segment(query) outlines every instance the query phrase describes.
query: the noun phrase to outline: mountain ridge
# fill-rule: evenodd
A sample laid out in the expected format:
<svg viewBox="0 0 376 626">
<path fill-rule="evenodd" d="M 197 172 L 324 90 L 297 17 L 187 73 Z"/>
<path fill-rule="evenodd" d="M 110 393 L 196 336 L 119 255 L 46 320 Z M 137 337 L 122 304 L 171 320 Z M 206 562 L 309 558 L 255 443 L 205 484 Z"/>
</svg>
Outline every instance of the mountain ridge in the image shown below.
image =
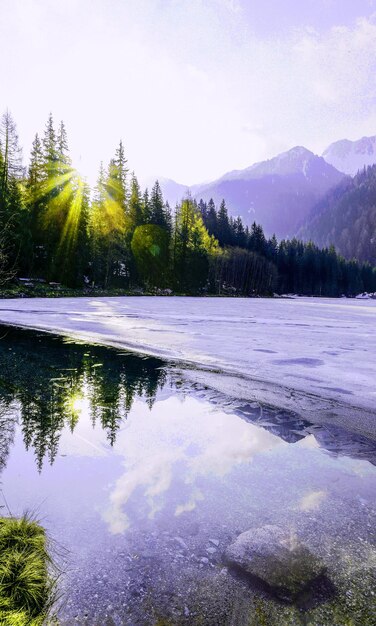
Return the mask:
<svg viewBox="0 0 376 626">
<path fill-rule="evenodd" d="M 258 162 L 242 170 L 233 170 L 210 182 L 186 187 L 169 179 L 165 182 L 160 182 L 163 193 L 171 205 L 176 204 L 177 194 L 184 190 L 179 199 L 188 191 L 197 200 L 209 201 L 211 197 L 217 205 L 224 198 L 230 215 L 234 217 L 240 216 L 246 225 L 256 221 L 262 224 L 267 235 L 276 234 L 279 238 L 293 236 L 311 210 L 325 193 L 345 176 L 322 158 L 302 146 L 295 146 L 289 150 L 281 153 L 270 159 Z M 174 195 L 169 191 L 174 188 Z"/>
<path fill-rule="evenodd" d="M 339 140 L 329 145 L 324 151 L 322 155 L 324 159 L 335 167 L 340 171 L 348 175 L 355 176 L 359 171 L 365 167 L 376 164 L 376 136 L 364 136 L 357 140 L 353 141 L 346 139 Z"/>
</svg>

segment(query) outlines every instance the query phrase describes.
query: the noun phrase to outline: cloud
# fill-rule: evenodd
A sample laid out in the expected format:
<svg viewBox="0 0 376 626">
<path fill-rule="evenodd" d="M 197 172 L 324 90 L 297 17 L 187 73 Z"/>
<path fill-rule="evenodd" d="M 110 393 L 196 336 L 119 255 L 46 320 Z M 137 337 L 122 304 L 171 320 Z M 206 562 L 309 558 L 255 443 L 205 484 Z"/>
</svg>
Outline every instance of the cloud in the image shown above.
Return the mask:
<svg viewBox="0 0 376 626">
<path fill-rule="evenodd" d="M 165 175 L 188 184 L 220 176 L 226 171 L 248 166 L 294 145 L 304 145 L 318 152 L 332 141 L 348 134 L 352 138 L 373 132 L 376 121 L 375 103 L 376 25 L 374 15 L 321 30 L 301 26 L 294 31 L 283 29 L 272 37 L 251 28 L 254 15 L 245 2 L 230 0 L 152 2 L 148 0 L 128 1 L 70 0 L 69 4 L 44 0 L 3 0 L 0 4 L 0 37 L 2 44 L 0 59 L 3 102 L 13 111 L 27 153 L 36 131 L 42 131 L 49 111 L 53 111 L 57 119 L 64 118 L 69 132 L 72 155 L 76 165 L 94 181 L 100 160 L 108 163 L 120 137 L 124 138 L 131 168 L 142 177 Z M 265 23 L 268 10 L 259 7 L 256 12 Z M 25 59 L 32 72 L 25 71 Z M 247 128 L 263 130 L 249 133 Z M 33 99 L 24 96 L 33 92 Z"/>
<path fill-rule="evenodd" d="M 312 91 L 312 95 L 325 105 L 336 105 L 345 115 L 352 116 L 361 114 L 373 104 L 373 100 L 376 96 L 375 72 L 376 68 L 376 21 L 374 16 L 368 19 L 364 18 L 358 20 L 353 28 L 341 26 L 334 27 L 327 34 L 307 33 L 299 37 L 293 48 L 296 52 L 298 59 L 298 63 L 302 68 L 306 68 L 304 86 Z"/>
</svg>

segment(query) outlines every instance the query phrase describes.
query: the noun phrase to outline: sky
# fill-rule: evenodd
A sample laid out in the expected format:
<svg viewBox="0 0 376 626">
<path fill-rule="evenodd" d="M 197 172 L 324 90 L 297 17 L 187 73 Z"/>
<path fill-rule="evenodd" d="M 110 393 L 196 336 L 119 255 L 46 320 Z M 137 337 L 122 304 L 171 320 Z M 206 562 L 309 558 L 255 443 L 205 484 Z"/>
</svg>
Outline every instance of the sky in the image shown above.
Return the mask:
<svg viewBox="0 0 376 626">
<path fill-rule="evenodd" d="M 93 183 L 101 160 L 106 164 L 113 155 L 120 138 L 124 141 L 129 166 L 141 180 L 164 176 L 188 185 L 214 179 L 229 170 L 243 168 L 300 144 L 319 154 L 332 142 L 344 138 L 355 139 L 376 133 L 376 0 L 189 0 L 0 0 L 0 111 L 10 110 L 15 119 L 27 164 L 32 140 L 36 132 L 42 133 L 50 111 L 57 123 L 63 119 L 67 127 L 72 158 L 76 167 Z"/>
</svg>

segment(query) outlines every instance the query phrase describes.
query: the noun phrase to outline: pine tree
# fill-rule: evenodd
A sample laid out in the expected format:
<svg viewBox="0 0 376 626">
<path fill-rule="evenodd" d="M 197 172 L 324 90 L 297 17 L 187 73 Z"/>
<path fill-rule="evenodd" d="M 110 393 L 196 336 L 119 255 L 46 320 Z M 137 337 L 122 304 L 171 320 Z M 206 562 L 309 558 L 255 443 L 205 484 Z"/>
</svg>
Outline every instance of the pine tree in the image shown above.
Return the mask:
<svg viewBox="0 0 376 626">
<path fill-rule="evenodd" d="M 221 202 L 219 210 L 217 216 L 217 237 L 220 244 L 224 246 L 231 244 L 231 231 L 227 209 L 226 204 L 224 198 Z"/>
<path fill-rule="evenodd" d="M 234 241 L 236 245 L 237 246 L 241 248 L 245 248 L 247 244 L 247 237 L 246 232 L 244 228 L 242 220 L 240 216 L 238 216 L 234 221 L 233 223 Z"/>
<path fill-rule="evenodd" d="M 203 222 L 201 214 L 197 206 L 188 195 L 177 208 L 175 214 L 173 241 L 173 271 L 176 290 L 181 291 L 195 292 L 206 286 L 209 267 L 208 258 L 210 254 L 215 253 L 218 243 L 208 232 Z"/>
<path fill-rule="evenodd" d="M 90 222 L 90 234 L 93 257 L 93 279 L 106 288 L 114 284 L 114 280 L 119 284 L 129 280 L 129 274 L 127 246 L 127 219 L 125 201 L 125 190 L 122 185 L 118 167 L 113 158 L 109 165 L 107 175 L 104 174 L 103 166 L 101 166 L 99 177 L 95 190 Z"/>
<path fill-rule="evenodd" d="M 0 164 L 0 193 L 4 200 L 10 183 L 11 179 L 20 179 L 23 173 L 22 164 L 22 151 L 19 145 L 19 141 L 15 123 L 9 111 L 6 111 L 2 117 L 0 127 L 0 142 L 2 157 Z"/>
<path fill-rule="evenodd" d="M 42 144 L 38 135 L 36 133 L 32 146 L 27 182 L 27 203 L 29 211 L 31 236 L 32 240 L 29 270 L 28 273 L 32 275 L 35 273 L 37 275 L 44 273 L 45 253 L 42 234 L 43 229 L 42 224 L 42 220 L 45 206 L 44 195 L 44 176 L 45 174 Z"/>
<path fill-rule="evenodd" d="M 207 216 L 208 210 L 206 202 L 203 201 L 201 198 L 198 204 L 198 207 L 204 222 L 205 226 L 207 226 L 206 220 L 207 222 Z"/>
<path fill-rule="evenodd" d="M 266 250 L 266 239 L 261 225 L 257 224 L 254 221 L 251 227 L 251 230 L 248 241 L 248 248 L 252 251 L 264 255 Z"/>
<path fill-rule="evenodd" d="M 106 183 L 106 189 L 109 197 L 118 204 L 125 214 L 127 207 L 128 199 L 127 178 L 128 172 L 124 149 L 122 141 L 120 141 L 119 145 L 115 152 L 115 157 L 111 160 L 109 165 Z"/>
<path fill-rule="evenodd" d="M 151 210 L 149 192 L 147 188 L 146 188 L 143 195 L 142 202 L 143 223 L 148 224 L 146 223 L 150 223 L 151 219 Z"/>
<path fill-rule="evenodd" d="M 143 223 L 143 206 L 140 187 L 137 179 L 133 171 L 131 179 L 131 183 L 129 205 L 128 213 L 132 230 Z"/>
<path fill-rule="evenodd" d="M 115 164 L 117 168 L 119 180 L 124 191 L 125 197 L 126 195 L 128 170 L 127 165 L 127 161 L 125 157 L 125 153 L 123 144 L 121 139 L 119 145 L 115 153 Z"/>
<path fill-rule="evenodd" d="M 28 223 L 24 206 L 24 197 L 22 185 L 23 170 L 22 163 L 22 151 L 20 147 L 15 123 L 9 111 L 6 111 L 1 119 L 0 128 L 0 228 L 3 242 L 2 249 L 2 255 L 4 263 L 4 250 L 6 250 L 7 260 L 10 268 L 24 268 L 22 247 L 28 236 Z"/>
<path fill-rule="evenodd" d="M 57 173 L 61 176 L 67 173 L 71 168 L 71 160 L 69 156 L 69 152 L 66 129 L 63 121 L 61 121 L 58 131 L 56 141 L 57 164 Z"/>
<path fill-rule="evenodd" d="M 30 189 L 34 189 L 39 188 L 43 180 L 43 155 L 42 144 L 38 134 L 38 132 L 35 136 L 32 146 L 29 169 L 28 170 L 28 177 L 27 184 Z"/>
<path fill-rule="evenodd" d="M 73 190 L 73 194 L 69 205 L 68 214 L 65 221 L 58 246 L 57 255 L 57 263 L 60 271 L 56 277 L 65 284 L 72 287 L 82 286 L 84 277 L 88 273 L 89 255 L 89 237 L 90 199 L 90 190 L 88 185 L 75 173 L 71 183 Z"/>
<path fill-rule="evenodd" d="M 207 217 L 206 226 L 210 234 L 217 238 L 218 234 L 218 230 L 217 215 L 215 204 L 212 198 L 208 201 L 207 210 Z"/>
<path fill-rule="evenodd" d="M 57 174 L 58 152 L 57 153 L 56 135 L 54 127 L 53 118 L 51 112 L 46 123 L 45 131 L 42 142 L 45 173 L 45 177 L 48 179 L 54 178 Z"/>
<path fill-rule="evenodd" d="M 162 191 L 159 183 L 157 179 L 154 185 L 151 192 L 150 201 L 150 223 L 160 226 L 168 231 L 170 230 L 170 226 L 168 218 L 166 213 L 164 201 Z"/>
</svg>

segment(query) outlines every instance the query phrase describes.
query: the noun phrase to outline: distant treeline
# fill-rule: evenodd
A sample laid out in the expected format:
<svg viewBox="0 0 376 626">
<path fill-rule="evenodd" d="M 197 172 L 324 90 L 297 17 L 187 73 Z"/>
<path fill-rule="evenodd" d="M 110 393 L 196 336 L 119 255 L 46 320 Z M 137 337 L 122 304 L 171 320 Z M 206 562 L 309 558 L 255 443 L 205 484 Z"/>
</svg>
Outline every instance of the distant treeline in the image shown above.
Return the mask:
<svg viewBox="0 0 376 626">
<path fill-rule="evenodd" d="M 141 191 L 136 175 L 128 171 L 126 156 L 121 141 L 107 168 L 100 166 L 97 184 L 92 192 L 71 164 L 64 122 L 55 128 L 52 116 L 48 119 L 43 136 L 35 135 L 28 169 L 23 167 L 15 123 L 7 111 L 1 119 L 0 139 L 0 284 L 17 276 L 42 278 L 75 288 L 90 287 L 130 289 L 140 287 L 150 291 L 169 288 L 176 293 L 254 295 L 288 292 L 326 296 L 351 295 L 364 291 L 376 291 L 376 270 L 369 265 L 346 260 L 338 255 L 333 247 L 321 250 L 311 242 L 305 244 L 294 239 L 278 243 L 275 237 L 266 240 L 261 226 L 254 223 L 250 229 L 238 218 L 229 217 L 224 200 L 218 209 L 212 200 L 207 204 L 187 196 L 173 209 L 165 202 L 158 180 L 150 191 Z"/>
</svg>

